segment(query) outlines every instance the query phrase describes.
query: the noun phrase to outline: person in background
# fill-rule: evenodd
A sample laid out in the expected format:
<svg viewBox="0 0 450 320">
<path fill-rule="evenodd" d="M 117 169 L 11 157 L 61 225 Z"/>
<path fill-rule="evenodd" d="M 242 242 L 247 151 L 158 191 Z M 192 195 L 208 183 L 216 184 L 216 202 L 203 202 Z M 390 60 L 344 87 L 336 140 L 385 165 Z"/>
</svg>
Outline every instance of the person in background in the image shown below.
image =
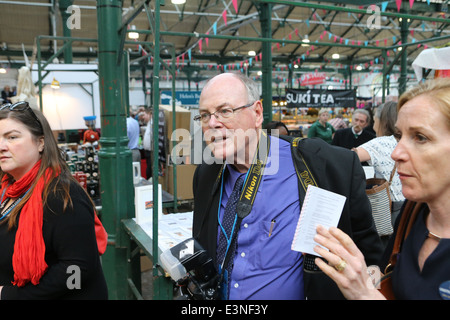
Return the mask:
<svg viewBox="0 0 450 320">
<path fill-rule="evenodd" d="M 139 141 L 140 129 L 138 121 L 133 117 L 131 115 L 126 119 L 127 123 L 127 135 L 129 140 L 128 144 L 128 148 L 131 150 L 132 154 L 132 161 L 135 162 L 139 162 L 141 161 L 141 157 L 140 152 L 138 148 Z"/>
<path fill-rule="evenodd" d="M 143 135 L 143 144 L 144 154 L 146 161 L 146 179 L 150 179 L 152 176 L 153 159 L 152 148 L 153 144 L 152 143 L 152 111 L 149 107 L 139 114 L 140 119 L 145 125 L 145 131 Z"/>
<path fill-rule="evenodd" d="M 31 109 L 27 102 L 0 105 L 0 178 L 1 182 L 0 195 L 0 296 L 0 300 L 39 299 L 107 299 L 107 288 L 99 256 L 106 248 L 106 233 L 97 217 L 94 204 L 87 193 L 73 177 L 64 159 L 46 119 L 40 111 Z"/>
<path fill-rule="evenodd" d="M 14 96 L 14 92 L 11 91 L 10 86 L 6 85 L 2 91 L 1 94 L 3 102 L 4 103 L 11 103 L 10 97 Z"/>
<path fill-rule="evenodd" d="M 450 264 L 450 171 L 450 118 L 450 78 L 425 81 L 401 95 L 398 104 L 398 115 L 395 132 L 398 142 L 391 156 L 396 163 L 402 186 L 402 192 L 407 200 L 397 220 L 395 232 L 403 215 L 410 217 L 412 211 L 418 212 L 408 236 L 403 243 L 391 276 L 393 292 L 396 300 L 416 300 L 447 299 Z M 326 229 L 318 226 L 315 241 L 326 248 L 316 246 L 316 252 L 322 255 L 329 263 L 316 259 L 318 266 L 335 281 L 347 299 L 386 299 L 374 286 L 368 277 L 367 267 L 361 253 L 350 238 L 337 228 Z M 379 266 L 384 271 L 391 254 L 395 237 L 392 236 L 388 245 L 384 257 Z M 334 265 L 341 265 L 340 271 L 335 270 Z"/>
<path fill-rule="evenodd" d="M 334 128 L 336 130 L 343 129 L 347 128 L 347 125 L 343 119 L 343 116 L 341 112 L 339 112 L 334 118 L 328 121 Z"/>
<path fill-rule="evenodd" d="M 199 114 L 193 119 L 201 124 L 206 142 L 213 155 L 213 161 L 206 160 L 196 168 L 193 180 L 194 207 L 193 224 L 193 236 L 210 255 L 219 272 L 224 274 L 222 298 L 232 300 L 263 299 L 336 299 L 343 298 L 335 284 L 319 270 L 315 270 L 313 256 L 290 250 L 303 200 L 301 195 L 303 191 L 297 172 L 306 163 L 318 186 L 347 197 L 339 224 L 358 244 L 370 264 L 378 261 L 382 252 L 381 244 L 372 218 L 369 201 L 365 193 L 364 173 L 355 153 L 349 150 L 332 146 L 320 139 L 299 139 L 289 136 L 267 136 L 262 129 L 263 109 L 257 84 L 246 76 L 238 73 L 223 73 L 209 80 L 201 92 L 199 103 Z M 236 211 L 232 206 L 239 199 L 238 195 L 249 191 L 244 182 L 251 181 L 260 170 L 255 170 L 261 162 L 267 163 L 256 189 L 252 189 L 249 195 L 255 195 L 249 214 L 233 228 Z M 255 159 L 257 152 L 265 148 L 267 152 L 261 158 Z M 229 264 L 225 263 L 226 252 L 230 252 Z M 271 141 L 268 149 L 266 141 Z"/>
<path fill-rule="evenodd" d="M 327 109 L 323 108 L 319 110 L 318 116 L 318 120 L 310 126 L 307 134 L 308 138 L 312 138 L 316 137 L 320 138 L 330 144 L 333 140 L 333 136 L 336 130 L 334 128 L 328 121 L 330 115 Z"/>
<path fill-rule="evenodd" d="M 395 130 L 395 123 L 397 120 L 397 102 L 388 102 L 379 106 L 375 109 L 374 122 L 374 127 L 377 137 L 369 141 L 358 147 L 353 149 L 357 154 L 361 162 L 366 162 L 374 168 L 375 178 L 382 178 L 389 181 L 391 173 L 394 168 L 395 163 L 391 156 L 394 149 L 397 144 L 397 140 L 394 136 Z M 402 193 L 402 185 L 398 173 L 396 172 L 390 186 L 390 195 L 393 202 L 392 209 L 392 221 L 395 221 L 399 213 L 405 199 Z"/>
<path fill-rule="evenodd" d="M 374 127 L 374 112 L 371 101 L 363 108 L 363 109 L 367 111 L 369 114 L 369 121 L 368 125 L 363 129 L 373 134 L 374 135 L 376 135 L 376 133 L 373 127 Z"/>
<path fill-rule="evenodd" d="M 264 128 L 267 130 L 267 134 L 272 135 L 270 134 L 283 135 L 289 136 L 289 131 L 285 124 L 282 122 L 276 121 L 272 121 L 268 123 L 267 123 Z M 272 130 L 278 130 L 273 132 L 272 131 Z"/>
<path fill-rule="evenodd" d="M 348 128 L 337 130 L 332 140 L 332 144 L 338 146 L 350 149 L 357 147 L 366 142 L 376 137 L 374 134 L 368 131 L 364 130 L 370 123 L 370 115 L 368 111 L 363 109 L 357 109 L 353 112 L 352 119 L 352 126 Z"/>
</svg>

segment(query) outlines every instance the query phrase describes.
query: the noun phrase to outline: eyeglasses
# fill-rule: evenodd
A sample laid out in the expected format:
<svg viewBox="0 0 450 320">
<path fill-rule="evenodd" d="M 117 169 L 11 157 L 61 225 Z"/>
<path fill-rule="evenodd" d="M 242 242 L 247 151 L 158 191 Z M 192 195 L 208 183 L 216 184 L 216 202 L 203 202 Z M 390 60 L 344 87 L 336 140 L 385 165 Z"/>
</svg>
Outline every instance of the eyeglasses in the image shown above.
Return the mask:
<svg viewBox="0 0 450 320">
<path fill-rule="evenodd" d="M 212 115 L 214 115 L 218 121 L 223 122 L 229 121 L 234 116 L 234 112 L 244 108 L 247 108 L 253 105 L 256 102 L 253 102 L 240 107 L 234 108 L 225 107 L 218 110 L 213 113 L 203 112 L 193 118 L 193 120 L 198 121 L 204 123 L 208 123 L 211 118 Z"/>
<path fill-rule="evenodd" d="M 28 102 L 23 101 L 12 104 L 10 103 L 3 104 L 5 105 L 0 106 L 0 111 L 7 109 L 11 110 L 12 111 L 21 111 L 30 110 L 30 112 L 31 114 L 38 124 L 42 132 L 43 132 L 43 128 L 41 123 L 40 121 L 32 109 L 29 105 Z"/>
</svg>

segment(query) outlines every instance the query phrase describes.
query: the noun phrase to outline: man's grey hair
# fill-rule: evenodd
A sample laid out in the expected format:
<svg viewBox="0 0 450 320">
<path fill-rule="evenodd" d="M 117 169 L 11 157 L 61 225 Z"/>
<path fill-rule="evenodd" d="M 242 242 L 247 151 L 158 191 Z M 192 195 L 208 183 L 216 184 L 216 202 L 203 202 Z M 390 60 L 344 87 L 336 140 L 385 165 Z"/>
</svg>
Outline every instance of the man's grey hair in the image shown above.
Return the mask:
<svg viewBox="0 0 450 320">
<path fill-rule="evenodd" d="M 260 100 L 260 96 L 259 89 L 257 83 L 248 77 L 241 73 L 237 72 L 229 72 L 231 73 L 227 73 L 239 79 L 243 84 L 247 91 L 248 103 L 251 103 Z M 209 79 L 205 86 L 206 87 L 208 83 L 209 82 L 216 77 L 216 76 L 210 79 Z"/>
<path fill-rule="evenodd" d="M 371 121 L 371 117 L 370 114 L 367 110 L 363 109 L 357 109 L 353 112 L 353 116 L 359 113 L 365 115 L 366 115 L 367 120 L 366 120 L 370 125 Z"/>
</svg>

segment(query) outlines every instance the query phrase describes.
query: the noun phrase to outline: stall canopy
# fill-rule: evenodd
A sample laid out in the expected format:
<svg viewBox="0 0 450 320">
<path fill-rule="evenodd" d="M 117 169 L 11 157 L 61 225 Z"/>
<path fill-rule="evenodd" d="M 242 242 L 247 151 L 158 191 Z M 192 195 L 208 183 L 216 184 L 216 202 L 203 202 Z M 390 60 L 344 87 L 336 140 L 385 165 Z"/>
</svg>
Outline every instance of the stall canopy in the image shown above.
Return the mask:
<svg viewBox="0 0 450 320">
<path fill-rule="evenodd" d="M 422 51 L 414 61 L 412 65 L 417 78 L 420 80 L 424 78 L 423 73 L 424 69 L 430 69 L 435 70 L 446 71 L 448 75 L 450 72 L 450 47 L 443 48 L 433 48 Z"/>
</svg>

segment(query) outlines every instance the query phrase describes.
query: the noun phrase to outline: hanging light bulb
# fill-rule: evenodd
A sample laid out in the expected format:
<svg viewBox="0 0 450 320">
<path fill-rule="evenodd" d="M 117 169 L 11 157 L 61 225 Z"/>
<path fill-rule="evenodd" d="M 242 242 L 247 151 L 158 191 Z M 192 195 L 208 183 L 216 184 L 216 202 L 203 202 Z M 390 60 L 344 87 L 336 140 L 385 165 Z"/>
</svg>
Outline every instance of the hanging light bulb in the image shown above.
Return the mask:
<svg viewBox="0 0 450 320">
<path fill-rule="evenodd" d="M 304 40 L 303 38 L 301 46 L 305 47 L 309 47 L 310 45 L 309 46 L 310 39 L 309 41 L 308 35 L 305 35 Z"/>
<path fill-rule="evenodd" d="M 139 38 L 139 34 L 136 32 L 129 32 L 128 34 L 128 38 L 131 39 L 133 39 L 134 40 Z M 130 30 L 136 30 L 136 26 L 135 25 L 131 25 Z"/>
<path fill-rule="evenodd" d="M 172 4 L 184 4 L 186 1 L 187 0 L 171 0 Z"/>
<path fill-rule="evenodd" d="M 59 81 L 57 81 L 54 77 L 53 80 L 51 83 L 51 88 L 56 89 L 60 89 L 60 85 Z"/>
<path fill-rule="evenodd" d="M 337 53 L 335 53 L 332 55 L 332 59 L 339 59 L 340 57 L 341 56 Z"/>
</svg>

